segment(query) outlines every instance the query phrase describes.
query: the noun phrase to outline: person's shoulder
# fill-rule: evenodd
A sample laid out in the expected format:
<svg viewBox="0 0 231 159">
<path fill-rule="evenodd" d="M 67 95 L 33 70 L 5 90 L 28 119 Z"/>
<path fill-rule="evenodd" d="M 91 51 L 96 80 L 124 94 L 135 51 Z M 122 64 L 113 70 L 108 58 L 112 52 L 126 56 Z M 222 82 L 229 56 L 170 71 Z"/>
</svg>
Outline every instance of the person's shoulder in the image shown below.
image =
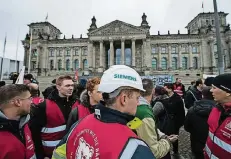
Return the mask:
<svg viewBox="0 0 231 159">
<path fill-rule="evenodd" d="M 136 117 L 137 117 L 142 120 L 145 118 L 153 118 L 153 115 L 151 107 L 148 105 L 139 105 L 137 108 Z"/>
</svg>

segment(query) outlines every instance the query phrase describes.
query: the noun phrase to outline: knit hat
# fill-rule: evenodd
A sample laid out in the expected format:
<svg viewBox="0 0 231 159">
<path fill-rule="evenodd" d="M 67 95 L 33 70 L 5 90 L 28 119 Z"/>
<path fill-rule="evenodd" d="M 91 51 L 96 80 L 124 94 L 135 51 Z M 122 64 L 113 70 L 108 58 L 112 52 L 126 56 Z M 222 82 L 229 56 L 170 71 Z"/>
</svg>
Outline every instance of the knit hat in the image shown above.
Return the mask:
<svg viewBox="0 0 231 159">
<path fill-rule="evenodd" d="M 231 93 L 231 74 L 229 73 L 225 74 L 224 74 L 216 76 L 213 81 L 213 85 L 218 88 L 228 93 Z"/>
<path fill-rule="evenodd" d="M 205 85 L 208 86 L 212 86 L 213 81 L 215 77 L 207 77 L 204 82 Z"/>
</svg>

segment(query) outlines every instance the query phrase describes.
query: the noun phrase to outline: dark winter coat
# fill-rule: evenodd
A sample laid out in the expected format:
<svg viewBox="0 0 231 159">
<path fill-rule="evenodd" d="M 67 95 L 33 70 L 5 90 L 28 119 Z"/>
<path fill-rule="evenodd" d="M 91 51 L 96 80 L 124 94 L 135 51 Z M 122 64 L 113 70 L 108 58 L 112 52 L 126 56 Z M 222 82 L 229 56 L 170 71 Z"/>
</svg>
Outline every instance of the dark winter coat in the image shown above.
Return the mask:
<svg viewBox="0 0 231 159">
<path fill-rule="evenodd" d="M 208 126 L 207 121 L 210 113 L 212 109 L 216 104 L 214 101 L 210 100 L 203 99 L 199 101 L 196 101 L 194 105 L 194 106 L 189 109 L 187 114 L 186 117 L 184 125 L 184 129 L 190 133 L 191 145 L 192 151 L 195 153 L 203 153 L 203 149 L 204 149 L 208 134 Z"/>
<path fill-rule="evenodd" d="M 185 98 L 185 107 L 189 109 L 189 108 L 193 106 L 195 101 L 198 101 L 202 99 L 202 95 L 201 91 L 199 91 L 196 87 L 192 87 L 191 89 L 187 91 Z"/>
</svg>

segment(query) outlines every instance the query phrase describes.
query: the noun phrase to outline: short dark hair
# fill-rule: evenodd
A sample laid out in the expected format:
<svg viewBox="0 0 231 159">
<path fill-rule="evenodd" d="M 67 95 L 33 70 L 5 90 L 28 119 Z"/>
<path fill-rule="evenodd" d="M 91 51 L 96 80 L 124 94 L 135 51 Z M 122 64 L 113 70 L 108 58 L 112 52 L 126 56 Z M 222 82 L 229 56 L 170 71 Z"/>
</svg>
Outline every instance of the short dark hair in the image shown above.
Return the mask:
<svg viewBox="0 0 231 159">
<path fill-rule="evenodd" d="M 210 90 L 211 90 L 211 86 L 206 86 L 204 87 L 203 87 L 202 91 L 203 99 L 214 100 L 212 93 Z"/>
<path fill-rule="evenodd" d="M 163 85 L 167 87 L 167 88 L 172 90 L 173 92 L 174 88 L 174 84 L 172 83 L 166 83 Z"/>
<path fill-rule="evenodd" d="M 194 80 L 192 82 L 191 80 L 191 85 L 193 85 L 197 82 Z"/>
<path fill-rule="evenodd" d="M 153 91 L 154 85 L 152 80 L 150 79 L 146 79 L 148 78 L 142 80 L 143 87 L 145 91 L 146 92 L 141 91 L 141 96 L 146 97 L 151 95 Z"/>
<path fill-rule="evenodd" d="M 0 98 L 1 96 L 0 105 L 1 105 L 8 102 L 15 97 L 21 95 L 23 93 L 28 91 L 29 92 L 30 92 L 29 87 L 25 85 L 21 84 L 9 84 L 11 85 L 7 85 L 0 87 Z"/>
<path fill-rule="evenodd" d="M 155 89 L 155 96 L 163 95 L 167 94 L 167 91 L 163 88 L 165 87 L 160 86 L 156 86 Z"/>
<path fill-rule="evenodd" d="M 4 86 L 5 85 L 5 81 L 0 81 L 0 87 Z"/>
<path fill-rule="evenodd" d="M 198 86 L 201 84 L 203 84 L 203 83 L 202 79 L 198 79 L 196 82 L 195 86 L 197 87 Z"/>
<path fill-rule="evenodd" d="M 61 85 L 64 80 L 72 80 L 73 81 L 72 77 L 68 75 L 64 75 L 66 76 L 61 76 L 56 79 L 56 85 Z"/>
</svg>

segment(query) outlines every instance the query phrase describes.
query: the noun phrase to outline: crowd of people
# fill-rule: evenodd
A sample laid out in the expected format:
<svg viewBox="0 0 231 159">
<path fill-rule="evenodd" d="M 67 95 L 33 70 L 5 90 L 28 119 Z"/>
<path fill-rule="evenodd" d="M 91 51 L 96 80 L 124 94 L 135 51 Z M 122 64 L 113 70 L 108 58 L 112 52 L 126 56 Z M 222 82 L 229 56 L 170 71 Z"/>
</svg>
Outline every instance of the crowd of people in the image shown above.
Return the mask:
<svg viewBox="0 0 231 159">
<path fill-rule="evenodd" d="M 231 74 L 224 74 L 214 77 L 210 77 L 204 80 L 200 79 L 191 82 L 191 86 L 187 90 L 180 79 L 176 79 L 176 83 L 166 83 L 162 86 L 156 86 L 151 79 L 141 79 L 140 75 L 133 69 L 124 65 L 114 65 L 104 72 L 102 77 L 94 77 L 90 79 L 82 79 L 75 83 L 72 77 L 67 75 L 58 77 L 52 81 L 52 85 L 40 93 L 39 82 L 30 74 L 24 75 L 24 84 L 10 84 L 6 85 L 4 81 L 0 81 L 0 159 L 99 159 L 162 159 L 181 158 L 178 147 L 179 132 L 181 127 L 190 133 L 192 157 L 196 159 L 226 159 L 231 158 Z"/>
</svg>

